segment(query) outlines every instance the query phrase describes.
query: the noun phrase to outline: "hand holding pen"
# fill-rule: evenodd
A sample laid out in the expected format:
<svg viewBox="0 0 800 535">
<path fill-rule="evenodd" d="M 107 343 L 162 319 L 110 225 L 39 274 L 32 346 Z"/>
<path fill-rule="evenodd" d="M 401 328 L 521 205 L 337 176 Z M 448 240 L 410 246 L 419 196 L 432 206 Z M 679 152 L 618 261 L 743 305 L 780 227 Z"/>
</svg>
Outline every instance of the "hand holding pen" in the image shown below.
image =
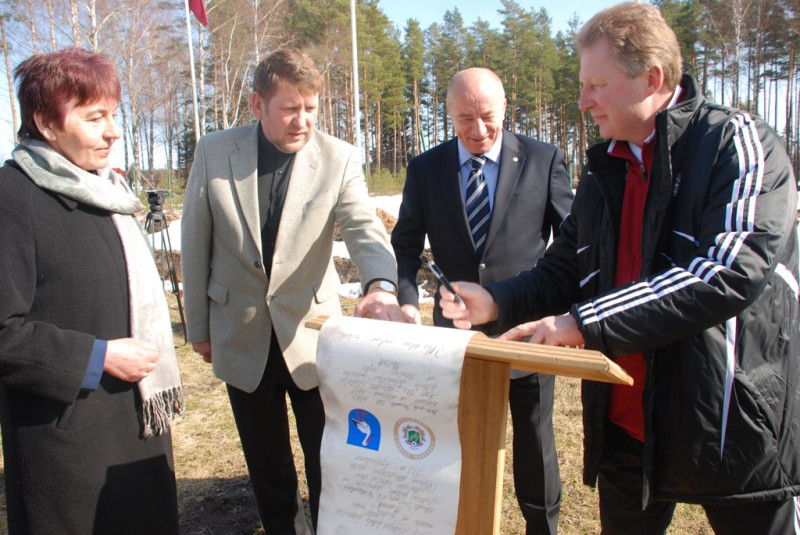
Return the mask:
<svg viewBox="0 0 800 535">
<path fill-rule="evenodd" d="M 463 305 L 464 304 L 460 297 L 454 289 L 452 285 L 443 272 L 439 267 L 433 260 L 428 260 L 422 259 L 426 264 L 427 268 L 431 271 L 434 276 L 448 291 L 454 295 L 456 302 L 457 302 Z"/>
<path fill-rule="evenodd" d="M 439 304 L 445 317 L 452 319 L 457 328 L 468 329 L 475 325 L 480 325 L 497 319 L 499 312 L 498 306 L 493 297 L 487 290 L 478 284 L 469 282 L 459 282 L 454 286 L 449 281 L 434 262 L 428 261 L 427 266 L 441 283 L 440 291 L 441 297 Z"/>
</svg>

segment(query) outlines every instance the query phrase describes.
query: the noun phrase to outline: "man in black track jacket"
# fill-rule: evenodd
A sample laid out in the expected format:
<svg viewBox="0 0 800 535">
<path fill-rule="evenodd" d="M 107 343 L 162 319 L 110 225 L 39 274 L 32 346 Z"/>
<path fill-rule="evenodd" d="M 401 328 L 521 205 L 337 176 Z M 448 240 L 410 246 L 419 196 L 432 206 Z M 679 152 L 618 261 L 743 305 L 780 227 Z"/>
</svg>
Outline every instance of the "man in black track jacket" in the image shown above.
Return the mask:
<svg viewBox="0 0 800 535">
<path fill-rule="evenodd" d="M 455 283 L 466 307 L 442 289 L 442 312 L 461 328 L 492 321 L 512 328 L 503 337 L 553 345 L 581 346 L 602 351 L 626 369 L 636 380 L 632 387 L 584 381 L 584 483 L 599 487 L 602 533 L 665 533 L 677 502 L 701 503 L 715 533 L 768 534 L 798 533 L 795 498 L 800 492 L 800 356 L 798 285 L 797 188 L 790 161 L 778 136 L 760 118 L 704 100 L 691 76 L 681 76 L 680 50 L 674 34 L 654 6 L 630 1 L 601 11 L 584 26 L 577 40 L 581 59 L 581 110 L 591 113 L 607 141 L 591 148 L 571 212 L 562 225 L 560 235 L 534 269 L 484 288 L 472 283 Z"/>
</svg>

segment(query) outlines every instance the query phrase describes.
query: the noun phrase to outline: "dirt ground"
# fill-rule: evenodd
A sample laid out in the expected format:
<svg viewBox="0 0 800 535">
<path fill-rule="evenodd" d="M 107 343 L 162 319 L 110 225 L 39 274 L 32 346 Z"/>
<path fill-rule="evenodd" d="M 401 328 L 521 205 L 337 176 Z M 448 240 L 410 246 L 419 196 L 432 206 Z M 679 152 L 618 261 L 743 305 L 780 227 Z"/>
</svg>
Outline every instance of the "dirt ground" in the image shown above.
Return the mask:
<svg viewBox="0 0 800 535">
<path fill-rule="evenodd" d="M 253 492 L 247 475 L 235 478 L 220 478 L 215 481 L 206 480 L 207 495 L 181 501 L 180 520 L 180 534 L 189 535 L 263 534 Z M 189 489 L 190 482 L 178 480 L 178 495 Z"/>
<path fill-rule="evenodd" d="M 359 282 L 358 271 L 353 262 L 349 259 L 344 259 L 335 257 L 334 261 L 342 283 Z M 417 284 L 422 285 L 429 295 L 433 295 L 436 290 L 436 284 L 433 275 L 426 269 L 421 269 L 418 274 L 417 279 Z M 377 215 L 382 222 L 388 234 L 390 235 L 396 223 L 396 218 L 392 215 L 378 208 L 376 211 Z M 334 238 L 337 242 L 342 240 L 341 232 L 337 223 L 334 228 Z M 422 255 L 425 259 L 430 260 L 432 256 L 429 249 L 425 249 Z"/>
</svg>

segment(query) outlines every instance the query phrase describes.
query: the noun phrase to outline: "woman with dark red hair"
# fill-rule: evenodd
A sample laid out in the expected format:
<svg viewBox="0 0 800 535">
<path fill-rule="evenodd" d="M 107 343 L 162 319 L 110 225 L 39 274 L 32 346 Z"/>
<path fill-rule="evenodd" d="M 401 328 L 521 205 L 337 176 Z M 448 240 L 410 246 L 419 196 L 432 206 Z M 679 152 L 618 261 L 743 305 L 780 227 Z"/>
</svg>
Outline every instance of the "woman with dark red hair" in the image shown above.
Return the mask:
<svg viewBox="0 0 800 535">
<path fill-rule="evenodd" d="M 178 515 L 170 429 L 172 417 L 184 408 L 165 293 L 145 238 L 134 214 L 145 209 L 123 179 L 109 168 L 109 153 L 120 132 L 114 120 L 121 89 L 114 67 L 106 57 L 78 49 L 34 55 L 15 68 L 22 119 L 19 144 L 0 171 L 0 375 L 0 407 L 9 529 L 9 534 L 178 534 Z"/>
</svg>

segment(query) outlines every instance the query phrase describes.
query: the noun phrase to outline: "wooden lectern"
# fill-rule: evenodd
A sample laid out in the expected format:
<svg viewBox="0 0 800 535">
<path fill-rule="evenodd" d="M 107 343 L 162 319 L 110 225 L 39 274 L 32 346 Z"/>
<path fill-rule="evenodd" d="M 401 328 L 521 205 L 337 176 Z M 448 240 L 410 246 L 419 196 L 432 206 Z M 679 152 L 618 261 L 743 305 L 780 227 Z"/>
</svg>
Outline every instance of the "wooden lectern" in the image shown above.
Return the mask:
<svg viewBox="0 0 800 535">
<path fill-rule="evenodd" d="M 586 350 L 504 341 L 489 338 L 477 332 L 468 345 L 462 369 L 458 420 L 462 459 L 462 466 L 456 535 L 499 535 L 502 501 L 502 480 L 504 471 L 509 379 L 511 369 L 581 378 L 598 381 L 630 385 L 634 381 L 624 370 L 599 352 Z M 320 329 L 327 317 L 319 317 L 306 322 L 306 327 Z"/>
</svg>

